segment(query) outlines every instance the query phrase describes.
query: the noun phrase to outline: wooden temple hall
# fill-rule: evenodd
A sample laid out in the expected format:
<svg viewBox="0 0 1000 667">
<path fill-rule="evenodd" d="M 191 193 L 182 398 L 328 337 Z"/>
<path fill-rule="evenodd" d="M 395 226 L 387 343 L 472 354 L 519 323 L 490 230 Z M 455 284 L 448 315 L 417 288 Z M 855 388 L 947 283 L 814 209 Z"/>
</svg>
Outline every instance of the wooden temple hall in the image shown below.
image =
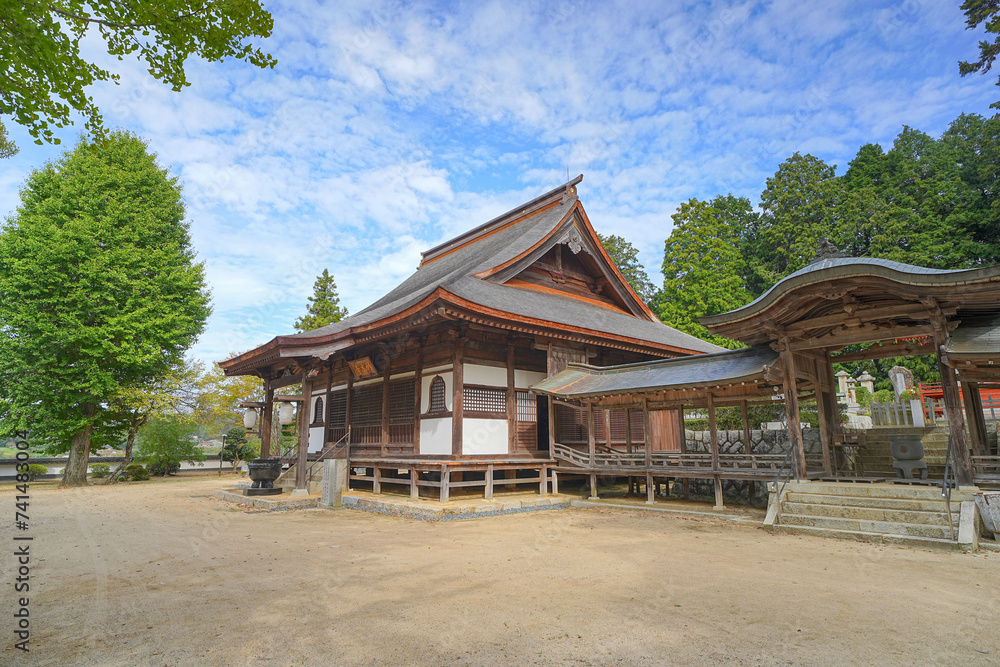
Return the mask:
<svg viewBox="0 0 1000 667">
<path fill-rule="evenodd" d="M 314 463 L 325 458 L 349 458 L 350 485 L 449 499 L 451 490 L 470 490 L 492 498 L 493 487 L 547 490 L 556 483 L 552 470 L 569 462 L 555 458 L 556 443 L 577 439 L 584 422 L 580 410 L 563 410 L 531 388 L 575 362 L 610 366 L 714 352 L 720 348 L 663 325 L 628 285 L 603 248 L 577 195 L 582 175 L 553 190 L 424 253 L 416 273 L 375 303 L 339 323 L 299 334 L 282 336 L 220 364 L 228 375 L 257 375 L 267 383 L 261 419 L 262 457 L 281 454 L 269 442 L 275 402 L 299 401 L 299 442 L 292 462 L 296 489 L 307 489 L 324 467 Z M 610 427 L 616 436 L 612 444 L 624 444 L 617 414 Z M 302 395 L 284 396 L 279 390 L 301 382 Z"/>
<path fill-rule="evenodd" d="M 480 493 L 491 499 L 495 487 L 557 492 L 560 479 L 582 480 L 596 497 L 599 477 L 643 481 L 650 502 L 658 483 L 697 480 L 712 482 L 721 507 L 723 480 L 773 481 L 784 472 L 799 479 L 840 477 L 844 457 L 860 445 L 857 435 L 842 432 L 832 362 L 933 353 L 940 368 L 958 485 L 968 486 L 997 472 L 1000 461 L 990 453 L 982 409 L 976 411 L 979 384 L 1000 384 L 1000 266 L 957 271 L 934 270 L 868 258 L 847 258 L 827 244 L 809 266 L 787 277 L 746 307 L 701 319 L 711 332 L 744 342 L 747 348 L 728 351 L 665 326 L 644 305 L 606 254 L 577 195 L 582 176 L 428 251 L 414 274 L 370 307 L 336 324 L 274 340 L 220 364 L 228 375 L 259 375 L 267 385 L 261 427 L 264 458 L 276 453 L 269 440 L 275 400 L 300 400 L 298 442 L 293 462 L 296 489 L 307 489 L 323 466 L 310 463 L 329 458 L 348 459 L 348 485 L 448 500 L 450 492 Z M 748 412 L 757 404 L 783 405 L 789 428 L 779 449 L 766 455 L 752 450 Z M 737 407 L 743 418 L 742 447 L 721 452 L 717 411 Z M 684 427 L 685 409 L 707 417 L 709 437 L 706 447 L 689 447 Z M 802 404 L 814 405 L 819 417 L 819 447 L 805 447 L 799 418 Z M 280 396 L 280 388 L 302 383 L 301 397 Z"/>
</svg>

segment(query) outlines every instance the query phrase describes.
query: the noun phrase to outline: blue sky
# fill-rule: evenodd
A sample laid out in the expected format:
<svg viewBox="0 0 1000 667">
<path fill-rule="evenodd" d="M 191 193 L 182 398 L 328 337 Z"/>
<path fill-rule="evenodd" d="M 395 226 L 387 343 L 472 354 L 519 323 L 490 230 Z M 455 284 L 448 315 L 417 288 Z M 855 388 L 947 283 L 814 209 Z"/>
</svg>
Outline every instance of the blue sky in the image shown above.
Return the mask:
<svg viewBox="0 0 1000 667">
<path fill-rule="evenodd" d="M 315 277 L 327 267 L 336 277 L 343 304 L 355 313 L 409 275 L 419 263 L 419 253 L 565 181 L 567 175 L 585 174 L 580 196 L 598 232 L 622 234 L 641 249 L 640 257 L 656 283 L 672 215 L 681 201 L 732 192 L 756 202 L 768 176 L 795 151 L 812 153 L 843 170 L 862 144 L 873 140 L 887 147 L 905 124 L 937 136 L 961 112 L 991 115 L 988 105 L 1000 97 L 993 75 L 959 78 L 957 61 L 975 57 L 981 33 L 966 31 L 958 0 L 709 2 L 396 2 L 263 2 L 275 19 L 274 34 L 262 45 L 279 60 L 275 70 L 258 70 L 238 62 L 189 64 L 190 87 L 177 94 L 146 76 L 138 63 L 111 61 L 93 44 L 88 51 L 122 73 L 122 85 L 96 85 L 92 91 L 109 125 L 138 132 L 183 184 L 193 242 L 207 269 L 215 311 L 193 355 L 214 361 L 292 331 L 292 322 L 304 311 Z M 76 141 L 81 125 L 60 132 L 64 146 L 35 146 L 25 132 L 7 123 L 22 152 L 0 163 L 0 216 L 14 211 L 24 177 Z"/>
</svg>

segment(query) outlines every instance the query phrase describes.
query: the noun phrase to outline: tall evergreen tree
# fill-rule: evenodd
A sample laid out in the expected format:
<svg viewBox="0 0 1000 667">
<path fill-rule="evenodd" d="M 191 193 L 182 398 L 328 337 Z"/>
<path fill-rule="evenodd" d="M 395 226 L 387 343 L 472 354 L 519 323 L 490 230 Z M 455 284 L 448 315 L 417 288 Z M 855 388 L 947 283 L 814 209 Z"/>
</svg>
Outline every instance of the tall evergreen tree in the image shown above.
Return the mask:
<svg viewBox="0 0 1000 667">
<path fill-rule="evenodd" d="M 820 242 L 833 237 L 835 232 L 835 209 L 840 193 L 834 167 L 813 156 L 796 153 L 781 165 L 773 177 L 767 179 L 767 185 L 761 197 L 762 213 L 756 233 L 749 240 L 748 257 L 753 268 L 761 280 L 761 284 L 752 286 L 754 293 L 762 292 L 785 276 L 805 266 L 811 261 Z"/>
<path fill-rule="evenodd" d="M 692 199 L 682 204 L 679 211 L 673 215 L 674 229 L 666 242 L 663 266 L 664 283 L 657 313 L 661 320 L 674 328 L 725 347 L 734 348 L 742 346 L 736 341 L 709 334 L 706 328 L 697 321 L 699 316 L 718 314 L 744 305 L 753 298 L 746 287 L 747 264 L 740 247 L 740 237 L 743 230 L 752 226 L 756 215 L 748 199 L 727 195 L 708 202 Z"/>
<path fill-rule="evenodd" d="M 606 236 L 598 234 L 601 243 L 623 276 L 639 297 L 648 305 L 652 304 L 657 291 L 645 270 L 638 260 L 638 249 L 623 237 L 615 235 Z"/>
<path fill-rule="evenodd" d="M 92 143 L 82 142 L 59 161 L 32 173 L 22 191 L 22 204 L 0 233 L 0 390 L 4 411 L 3 430 L 31 430 L 33 436 L 70 453 L 63 480 L 66 485 L 85 485 L 92 434 L 113 409 L 112 402 L 131 389 L 143 387 L 182 362 L 184 353 L 202 331 L 210 310 L 203 265 L 194 261 L 179 184 L 150 156 L 143 141 L 131 134 L 116 132 Z"/>
<path fill-rule="evenodd" d="M 294 326 L 297 331 L 301 332 L 316 329 L 339 321 L 348 315 L 347 310 L 339 306 L 339 297 L 333 275 L 329 274 L 328 270 L 324 269 L 322 274 L 318 276 L 314 284 L 314 295 L 308 298 L 309 303 L 306 314 L 295 321 Z"/>
</svg>

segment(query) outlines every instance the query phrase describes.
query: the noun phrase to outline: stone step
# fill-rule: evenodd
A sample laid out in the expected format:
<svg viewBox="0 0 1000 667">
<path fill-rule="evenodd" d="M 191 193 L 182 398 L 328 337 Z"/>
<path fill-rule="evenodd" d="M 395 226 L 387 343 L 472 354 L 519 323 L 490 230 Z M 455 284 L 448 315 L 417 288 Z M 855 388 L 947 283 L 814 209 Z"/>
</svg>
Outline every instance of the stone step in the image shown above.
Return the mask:
<svg viewBox="0 0 1000 667">
<path fill-rule="evenodd" d="M 864 483 L 839 483 L 810 481 L 812 482 L 789 482 L 786 487 L 786 491 L 837 496 L 858 496 L 882 498 L 897 498 L 927 500 L 938 500 L 941 496 L 940 486 L 932 485 L 916 485 L 881 483 L 872 484 Z M 972 492 L 953 490 L 952 495 L 952 502 L 973 499 Z"/>
<path fill-rule="evenodd" d="M 820 503 L 784 502 L 781 510 L 790 514 L 817 517 L 839 518 L 927 525 L 938 526 L 948 526 L 947 513 L 942 502 L 940 511 L 930 510 L 911 510 L 871 507 L 839 505 Z M 952 518 L 955 525 L 959 522 L 960 506 L 953 506 Z"/>
<path fill-rule="evenodd" d="M 945 504 L 943 499 L 922 499 L 835 495 L 823 494 L 816 494 L 796 491 L 785 494 L 786 504 L 791 502 L 817 505 L 830 505 L 840 507 L 863 507 L 905 511 L 909 510 L 945 512 Z M 957 512 L 957 505 L 952 503 L 953 512 Z"/>
<path fill-rule="evenodd" d="M 776 525 L 769 528 L 772 532 L 792 534 L 810 535 L 819 537 L 834 538 L 889 545 L 906 546 L 917 548 L 923 548 L 953 550 L 960 550 L 957 542 L 947 539 L 902 535 L 873 533 L 858 531 L 819 528 L 807 526 L 783 525 Z"/>
<path fill-rule="evenodd" d="M 832 517 L 821 517 L 787 513 L 782 512 L 780 522 L 784 525 L 807 526 L 817 528 L 881 534 L 899 535 L 945 539 L 950 539 L 950 531 L 947 525 L 943 526 L 886 521 L 872 521 L 861 519 L 856 519 Z"/>
</svg>

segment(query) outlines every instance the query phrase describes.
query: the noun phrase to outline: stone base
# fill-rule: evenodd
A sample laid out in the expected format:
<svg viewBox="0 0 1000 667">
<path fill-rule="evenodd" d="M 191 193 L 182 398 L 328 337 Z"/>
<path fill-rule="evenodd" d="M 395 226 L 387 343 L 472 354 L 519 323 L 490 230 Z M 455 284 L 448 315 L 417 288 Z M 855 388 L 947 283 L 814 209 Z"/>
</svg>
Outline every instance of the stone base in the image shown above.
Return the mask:
<svg viewBox="0 0 1000 667">
<path fill-rule="evenodd" d="M 281 495 L 283 489 L 279 488 L 250 488 L 241 490 L 242 495 L 249 496 L 262 496 Z"/>
<path fill-rule="evenodd" d="M 293 489 L 289 494 L 294 497 L 301 496 L 306 496 L 310 495 L 308 489 L 304 488 L 300 489 Z"/>
<path fill-rule="evenodd" d="M 318 497 L 297 498 L 293 499 L 285 497 L 278 498 L 260 497 L 249 497 L 242 494 L 235 489 L 229 490 L 219 490 L 211 494 L 215 497 L 229 502 L 261 509 L 272 510 L 284 510 L 316 507 L 318 503 Z"/>
</svg>

